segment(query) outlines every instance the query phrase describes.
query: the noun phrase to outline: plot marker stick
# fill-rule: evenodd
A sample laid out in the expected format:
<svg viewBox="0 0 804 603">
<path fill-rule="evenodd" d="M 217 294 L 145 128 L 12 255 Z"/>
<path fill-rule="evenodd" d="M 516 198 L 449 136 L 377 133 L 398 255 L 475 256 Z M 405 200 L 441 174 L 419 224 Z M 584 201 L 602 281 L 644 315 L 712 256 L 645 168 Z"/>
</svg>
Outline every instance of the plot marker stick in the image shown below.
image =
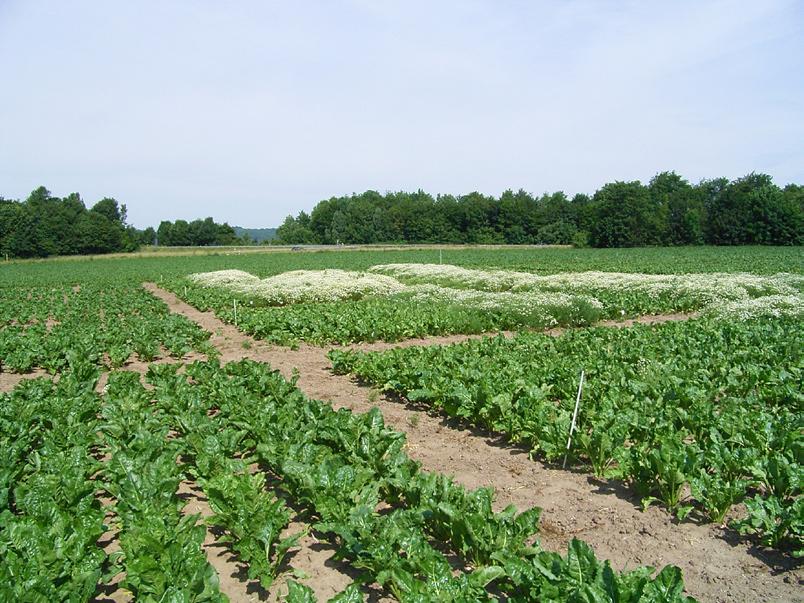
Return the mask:
<svg viewBox="0 0 804 603">
<path fill-rule="evenodd" d="M 233 300 L 234 314 L 234 326 L 237 327 L 237 299 Z"/>
<path fill-rule="evenodd" d="M 584 380 L 584 370 L 582 369 L 581 371 L 579 384 L 574 411 L 572 417 L 571 426 L 568 438 L 567 447 L 563 463 L 562 468 L 566 468 L 567 459 L 571 444 L 572 435 L 575 429 L 576 423 L 583 386 Z"/>
</svg>

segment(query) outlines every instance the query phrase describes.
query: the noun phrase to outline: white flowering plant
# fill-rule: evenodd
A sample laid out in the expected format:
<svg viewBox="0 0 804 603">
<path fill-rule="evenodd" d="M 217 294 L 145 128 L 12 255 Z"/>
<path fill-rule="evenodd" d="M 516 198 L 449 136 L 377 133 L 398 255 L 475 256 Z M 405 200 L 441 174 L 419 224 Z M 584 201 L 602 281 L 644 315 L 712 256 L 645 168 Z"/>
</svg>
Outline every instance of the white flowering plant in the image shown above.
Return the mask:
<svg viewBox="0 0 804 603">
<path fill-rule="evenodd" d="M 577 295 L 553 292 L 536 292 L 490 291 L 457 289 L 435 285 L 422 284 L 411 286 L 411 300 L 422 303 L 438 303 L 456 305 L 491 312 L 498 312 L 511 315 L 513 319 L 529 325 L 554 326 L 561 324 L 589 324 L 600 318 L 603 307 L 599 300 L 587 295 Z"/>
<path fill-rule="evenodd" d="M 374 296 L 388 296 L 408 290 L 408 287 L 394 278 L 379 274 L 331 269 L 315 271 L 299 270 L 283 273 L 263 279 L 250 274 L 236 270 L 227 270 L 189 275 L 189 280 L 202 286 L 228 289 L 262 305 L 279 306 L 301 303 L 314 303 L 361 299 Z"/>
<path fill-rule="evenodd" d="M 749 320 L 759 318 L 778 318 L 785 317 L 804 318 L 804 299 L 800 296 L 776 295 L 767 296 L 726 302 L 712 305 L 707 309 L 707 313 L 718 317 L 739 320 Z"/>
<path fill-rule="evenodd" d="M 436 264 L 385 264 L 369 268 L 371 272 L 392 276 L 409 285 L 429 284 L 454 289 L 492 292 L 531 293 L 561 293 L 569 295 L 582 295 L 600 302 L 606 316 L 615 317 L 663 312 L 700 310 L 714 304 L 721 305 L 730 301 L 743 301 L 770 296 L 800 297 L 804 284 L 802 275 L 782 273 L 770 276 L 762 276 L 744 273 L 681 274 L 677 275 L 600 272 L 593 271 L 544 275 L 513 271 L 468 269 L 456 266 Z"/>
</svg>

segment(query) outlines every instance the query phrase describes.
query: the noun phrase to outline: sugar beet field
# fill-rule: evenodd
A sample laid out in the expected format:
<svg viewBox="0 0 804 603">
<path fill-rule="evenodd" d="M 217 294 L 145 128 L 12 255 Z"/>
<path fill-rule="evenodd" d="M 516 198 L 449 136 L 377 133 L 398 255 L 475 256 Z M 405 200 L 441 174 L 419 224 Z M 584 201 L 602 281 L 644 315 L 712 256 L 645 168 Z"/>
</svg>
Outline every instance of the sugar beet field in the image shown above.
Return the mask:
<svg viewBox="0 0 804 603">
<path fill-rule="evenodd" d="M 636 602 L 803 601 L 804 503 L 801 493 L 804 428 L 802 365 L 804 310 L 804 255 L 801 248 L 702 248 L 603 250 L 445 247 L 246 253 L 226 249 L 192 256 L 96 258 L 3 263 L 0 272 L 0 601 L 151 601 L 155 602 L 276 601 L 521 601 Z"/>
</svg>

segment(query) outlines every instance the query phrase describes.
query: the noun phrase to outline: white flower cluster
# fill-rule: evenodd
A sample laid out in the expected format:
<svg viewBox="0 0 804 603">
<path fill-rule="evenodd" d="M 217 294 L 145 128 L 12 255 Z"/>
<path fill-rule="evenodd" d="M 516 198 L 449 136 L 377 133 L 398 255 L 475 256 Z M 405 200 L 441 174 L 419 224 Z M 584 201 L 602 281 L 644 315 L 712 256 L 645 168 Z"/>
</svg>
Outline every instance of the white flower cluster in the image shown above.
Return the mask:
<svg viewBox="0 0 804 603">
<path fill-rule="evenodd" d="M 725 318 L 740 320 L 748 320 L 761 317 L 804 317 L 804 300 L 799 296 L 773 295 L 745 300 L 740 300 L 712 305 L 707 311 L 711 314 Z"/>
<path fill-rule="evenodd" d="M 439 303 L 450 304 L 483 311 L 499 311 L 517 320 L 526 320 L 528 324 L 537 324 L 548 327 L 559 325 L 558 316 L 564 321 L 585 321 L 594 320 L 603 306 L 599 300 L 589 296 L 550 292 L 539 292 L 483 291 L 443 287 L 436 285 L 423 284 L 412 286 L 410 300 L 427 304 Z"/>
<path fill-rule="evenodd" d="M 398 263 L 394 264 L 377 265 L 369 268 L 370 272 L 390 275 L 409 283 L 439 284 L 443 286 L 490 291 L 508 291 L 524 283 L 536 275 L 521 272 L 498 270 L 487 270 L 469 269 L 453 265 L 439 264 L 410 264 Z"/>
<path fill-rule="evenodd" d="M 329 269 L 318 271 L 292 271 L 262 279 L 248 273 L 235 270 L 228 270 L 190 275 L 190 279 L 203 286 L 222 287 L 236 292 L 264 300 L 269 305 L 285 305 L 298 303 L 322 302 L 361 299 L 368 296 L 386 296 L 405 291 L 409 288 L 392 277 L 376 274 Z"/>
<path fill-rule="evenodd" d="M 686 298 L 692 299 L 703 306 L 727 300 L 738 300 L 770 295 L 797 295 L 799 290 L 804 284 L 804 277 L 787 274 L 779 274 L 771 276 L 762 276 L 744 273 L 726 273 L 661 275 L 622 273 L 584 272 L 582 273 L 567 273 L 545 276 L 535 276 L 530 282 L 536 288 L 549 290 L 576 291 L 583 291 L 595 294 L 603 294 L 610 291 L 625 291 L 643 294 L 650 298 L 668 297 L 677 299 Z M 522 284 L 526 289 L 529 284 Z"/>
<path fill-rule="evenodd" d="M 235 290 L 239 290 L 252 285 L 260 281 L 259 277 L 253 275 L 247 272 L 236 270 L 221 270 L 204 273 L 189 274 L 188 279 L 202 286 L 209 287 L 222 287 Z"/>
<path fill-rule="evenodd" d="M 563 273 L 543 276 L 530 273 L 498 270 L 489 271 L 468 269 L 450 265 L 432 264 L 387 264 L 371 267 L 370 271 L 394 276 L 408 283 L 429 283 L 448 286 L 489 291 L 533 291 L 575 293 L 604 297 L 608 293 L 638 293 L 654 299 L 664 297 L 691 299 L 702 306 L 729 300 L 742 300 L 771 295 L 797 296 L 804 285 L 804 276 L 780 273 L 772 276 L 761 276 L 744 273 L 726 273 L 661 275 L 634 273 L 597 272 Z"/>
<path fill-rule="evenodd" d="M 268 305 L 355 300 L 370 296 L 409 295 L 414 301 L 449 303 L 485 310 L 502 310 L 529 316 L 576 310 L 582 307 L 598 311 L 629 296 L 637 295 L 657 300 L 684 301 L 686 306 L 698 307 L 719 315 L 733 314 L 737 317 L 800 315 L 803 302 L 804 276 L 789 274 L 761 276 L 744 273 L 661 275 L 601 272 L 563 273 L 544 276 L 522 272 L 498 270 L 486 271 L 439 264 L 389 264 L 374 266 L 368 273 L 332 269 L 316 271 L 293 271 L 262 279 L 240 270 L 227 270 L 189 275 L 191 280 L 203 286 L 222 288 L 263 300 Z"/>
<path fill-rule="evenodd" d="M 467 306 L 483 310 L 495 310 L 502 309 L 524 314 L 529 314 L 542 307 L 559 308 L 557 307 L 574 308 L 580 301 L 598 310 L 603 309 L 600 301 L 592 297 L 583 295 L 575 295 L 553 292 L 515 292 L 507 291 L 499 292 L 449 288 L 436 285 L 423 284 L 411 286 L 412 299 L 418 301 L 448 303 Z"/>
</svg>

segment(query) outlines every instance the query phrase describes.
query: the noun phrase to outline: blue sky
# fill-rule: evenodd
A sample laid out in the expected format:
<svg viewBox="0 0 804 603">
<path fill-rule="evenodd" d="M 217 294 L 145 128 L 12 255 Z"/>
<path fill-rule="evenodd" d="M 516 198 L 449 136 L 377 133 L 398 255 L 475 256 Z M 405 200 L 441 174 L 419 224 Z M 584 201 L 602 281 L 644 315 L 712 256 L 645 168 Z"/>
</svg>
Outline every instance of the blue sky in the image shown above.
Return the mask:
<svg viewBox="0 0 804 603">
<path fill-rule="evenodd" d="M 59 197 L 78 190 L 88 205 L 107 195 L 127 204 L 130 222 L 141 228 L 168 219 L 205 217 L 249 227 L 278 225 L 287 214 L 311 209 L 319 199 L 366 190 L 417 190 L 459 194 L 476 190 L 497 195 L 507 188 L 591 193 L 608 180 L 647 180 L 659 171 L 674 170 L 694 182 L 706 177 L 738 177 L 752 171 L 769 173 L 777 183 L 804 182 L 804 2 L 654 1 L 368 1 L 293 2 L 239 1 L 83 2 L 0 0 L 0 196 L 22 198 L 42 183 Z"/>
</svg>

